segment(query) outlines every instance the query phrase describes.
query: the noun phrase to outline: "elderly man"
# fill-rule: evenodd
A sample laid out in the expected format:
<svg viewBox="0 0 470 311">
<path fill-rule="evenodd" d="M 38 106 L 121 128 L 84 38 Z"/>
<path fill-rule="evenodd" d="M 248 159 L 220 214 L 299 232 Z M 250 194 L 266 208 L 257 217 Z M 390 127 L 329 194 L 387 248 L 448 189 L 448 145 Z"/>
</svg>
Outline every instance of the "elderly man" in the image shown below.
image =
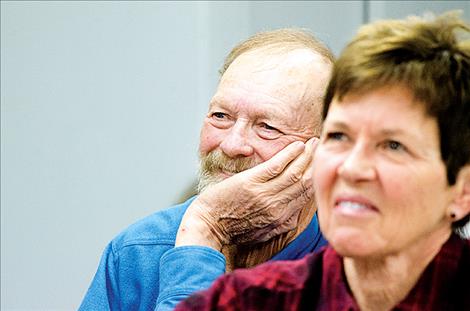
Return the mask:
<svg viewBox="0 0 470 311">
<path fill-rule="evenodd" d="M 195 291 L 207 288 L 217 276 L 236 268 L 254 266 L 265 261 L 300 258 L 325 244 L 316 219 L 312 183 L 312 155 L 321 126 L 321 103 L 331 70 L 333 59 L 331 52 L 308 33 L 291 28 L 257 34 L 235 47 L 227 57 L 221 71 L 221 78 L 217 91 L 212 99 L 201 131 L 199 152 L 201 161 L 199 195 L 179 205 L 155 213 L 124 230 L 106 248 L 97 272 L 79 310 L 101 310 L 110 309 L 135 310 L 172 309 L 177 302 Z"/>
</svg>

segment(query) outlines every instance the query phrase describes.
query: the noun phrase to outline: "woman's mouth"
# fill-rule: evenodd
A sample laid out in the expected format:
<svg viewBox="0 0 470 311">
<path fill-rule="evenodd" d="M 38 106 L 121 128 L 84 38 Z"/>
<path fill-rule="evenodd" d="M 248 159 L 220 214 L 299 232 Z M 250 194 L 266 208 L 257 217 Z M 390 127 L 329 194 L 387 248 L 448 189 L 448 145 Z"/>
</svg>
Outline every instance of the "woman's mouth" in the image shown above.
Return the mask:
<svg viewBox="0 0 470 311">
<path fill-rule="evenodd" d="M 343 198 L 335 201 L 335 210 L 340 213 L 345 215 L 352 216 L 357 216 L 366 215 L 372 213 L 377 213 L 378 209 L 372 204 L 366 200 L 362 198 Z"/>
</svg>

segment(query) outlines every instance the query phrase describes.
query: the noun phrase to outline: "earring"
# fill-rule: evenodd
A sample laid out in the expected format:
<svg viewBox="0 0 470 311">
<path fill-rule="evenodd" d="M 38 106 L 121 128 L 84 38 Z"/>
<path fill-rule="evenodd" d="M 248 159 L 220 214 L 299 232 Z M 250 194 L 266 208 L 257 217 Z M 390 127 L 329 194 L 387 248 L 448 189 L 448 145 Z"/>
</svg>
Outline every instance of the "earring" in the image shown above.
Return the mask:
<svg viewBox="0 0 470 311">
<path fill-rule="evenodd" d="M 453 212 L 451 212 L 450 215 L 451 218 L 454 219 L 456 218 L 456 214 Z"/>
</svg>

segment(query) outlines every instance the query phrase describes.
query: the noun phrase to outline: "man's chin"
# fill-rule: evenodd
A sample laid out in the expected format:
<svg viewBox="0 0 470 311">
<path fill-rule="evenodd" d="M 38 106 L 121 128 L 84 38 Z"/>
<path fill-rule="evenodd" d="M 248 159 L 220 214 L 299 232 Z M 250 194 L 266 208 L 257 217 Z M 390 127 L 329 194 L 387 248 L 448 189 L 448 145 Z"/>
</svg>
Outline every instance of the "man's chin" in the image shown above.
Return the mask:
<svg viewBox="0 0 470 311">
<path fill-rule="evenodd" d="M 209 176 L 207 175 L 200 176 L 197 188 L 197 192 L 200 193 L 207 189 L 209 187 L 218 183 L 229 177 L 225 177 L 221 174 L 213 174 Z"/>
<path fill-rule="evenodd" d="M 218 183 L 237 174 L 238 173 L 221 170 L 218 170 L 220 171 L 209 173 L 211 174 L 207 173 L 200 174 L 199 179 L 198 187 L 197 189 L 198 193 L 200 193 L 210 186 Z"/>
</svg>

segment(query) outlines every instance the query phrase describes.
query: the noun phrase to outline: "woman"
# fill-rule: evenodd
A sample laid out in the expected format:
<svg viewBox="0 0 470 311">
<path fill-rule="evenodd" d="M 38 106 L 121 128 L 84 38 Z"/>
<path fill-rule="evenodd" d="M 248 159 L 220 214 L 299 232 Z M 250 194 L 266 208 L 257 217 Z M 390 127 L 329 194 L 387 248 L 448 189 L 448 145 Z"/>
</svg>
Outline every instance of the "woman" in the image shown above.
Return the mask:
<svg viewBox="0 0 470 311">
<path fill-rule="evenodd" d="M 405 20 L 383 21 L 364 26 L 338 59 L 325 97 L 324 128 L 314 158 L 314 182 L 321 230 L 331 245 L 319 253 L 298 261 L 266 264 L 252 270 L 243 270 L 219 279 L 210 290 L 196 295 L 184 302 L 179 309 L 204 310 L 214 309 L 241 310 L 454 310 L 470 310 L 470 242 L 456 235 L 469 220 L 470 214 L 470 41 L 463 41 L 459 35 L 470 36 L 470 28 L 454 14 L 447 14 L 431 21 L 415 18 Z"/>
</svg>

